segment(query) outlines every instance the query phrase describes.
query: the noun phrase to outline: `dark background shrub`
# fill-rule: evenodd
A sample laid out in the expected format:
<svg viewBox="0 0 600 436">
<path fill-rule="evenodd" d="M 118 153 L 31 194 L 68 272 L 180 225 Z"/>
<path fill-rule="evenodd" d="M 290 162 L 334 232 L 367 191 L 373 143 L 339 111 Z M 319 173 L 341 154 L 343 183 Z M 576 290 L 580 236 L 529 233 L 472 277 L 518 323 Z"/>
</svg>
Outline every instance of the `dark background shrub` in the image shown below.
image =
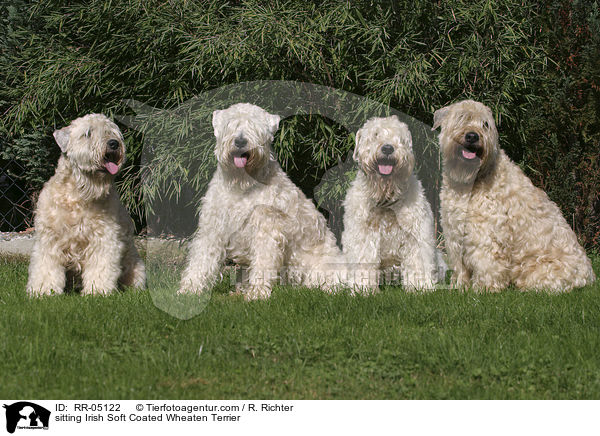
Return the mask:
<svg viewBox="0 0 600 436">
<path fill-rule="evenodd" d="M 472 98 L 491 106 L 497 118 L 502 146 L 527 174 L 557 202 L 587 248 L 600 247 L 599 155 L 600 65 L 600 20 L 597 2 L 569 1 L 530 2 L 521 0 L 352 2 L 260 1 L 97 1 L 74 2 L 45 0 L 37 2 L 14 1 L 1 6 L 0 35 L 0 159 L 18 159 L 27 169 L 20 181 L 34 194 L 50 176 L 59 153 L 50 133 L 83 113 L 102 112 L 110 116 L 133 115 L 125 100 L 130 98 L 167 111 L 201 93 L 230 84 L 256 80 L 294 80 L 329 86 L 364 96 L 393 107 L 429 125 L 434 110 L 459 99 Z M 338 163 L 353 148 L 352 132 L 321 116 L 299 116 L 285 119 L 274 146 L 289 176 L 310 196 L 325 171 Z M 142 133 L 122 125 L 131 155 L 128 168 L 119 179 L 122 197 L 142 227 L 145 223 L 140 179 Z M 164 165 L 172 180 L 198 185 L 189 171 Z M 190 134 L 182 124 L 173 138 L 173 149 Z M 163 196 L 182 195 L 176 187 L 153 186 Z M 199 194 L 193 192 L 187 201 L 194 205 Z"/>
</svg>

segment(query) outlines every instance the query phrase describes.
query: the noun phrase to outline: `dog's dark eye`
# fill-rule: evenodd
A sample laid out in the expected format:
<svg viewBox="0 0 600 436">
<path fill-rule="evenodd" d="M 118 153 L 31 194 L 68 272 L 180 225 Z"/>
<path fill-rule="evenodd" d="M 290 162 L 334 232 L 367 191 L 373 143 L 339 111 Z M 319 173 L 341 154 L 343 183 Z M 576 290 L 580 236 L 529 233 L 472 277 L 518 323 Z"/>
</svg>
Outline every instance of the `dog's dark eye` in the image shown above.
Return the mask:
<svg viewBox="0 0 600 436">
<path fill-rule="evenodd" d="M 487 121 L 484 121 L 483 126 L 484 128 L 488 129 L 489 127 L 489 125 Z"/>
</svg>

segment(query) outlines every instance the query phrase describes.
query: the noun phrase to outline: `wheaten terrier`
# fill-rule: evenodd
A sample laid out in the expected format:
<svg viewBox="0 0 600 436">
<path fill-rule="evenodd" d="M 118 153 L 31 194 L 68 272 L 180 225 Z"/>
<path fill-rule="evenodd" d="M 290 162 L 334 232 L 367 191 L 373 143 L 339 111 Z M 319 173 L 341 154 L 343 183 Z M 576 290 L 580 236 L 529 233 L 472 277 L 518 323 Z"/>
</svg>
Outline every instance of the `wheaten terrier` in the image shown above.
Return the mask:
<svg viewBox="0 0 600 436">
<path fill-rule="evenodd" d="M 289 268 L 290 280 L 305 285 L 330 287 L 338 282 L 336 271 L 332 270 L 342 260 L 333 235 L 327 227 L 325 220 L 313 204 L 289 179 L 276 160 L 271 150 L 272 137 L 278 129 L 280 117 L 251 104 L 241 103 L 213 113 L 213 123 L 216 145 L 217 169 L 201 202 L 198 230 L 191 243 L 187 266 L 182 276 L 180 293 L 202 293 L 210 289 L 217 279 L 224 260 L 228 258 L 240 265 L 249 267 L 247 283 L 239 287 L 246 299 L 267 298 L 283 267 Z"/>
<path fill-rule="evenodd" d="M 498 145 L 498 135 L 491 110 L 482 104 L 469 99 L 438 110 L 434 114 L 434 129 L 441 126 L 439 139 L 443 163 L 443 182 L 441 192 L 441 215 L 447 250 L 455 284 L 459 286 L 471 286 L 475 289 L 495 291 L 513 284 L 519 288 L 560 292 L 591 283 L 595 278 L 590 261 L 556 204 L 551 201 L 543 191 L 534 186 L 517 165 L 510 160 Z"/>
<path fill-rule="evenodd" d="M 145 286 L 145 267 L 134 245 L 132 220 L 120 202 L 113 181 L 125 158 L 125 147 L 121 133 L 116 125 L 102 114 L 90 114 L 75 120 L 68 126 L 54 132 L 54 137 L 62 152 L 55 174 L 45 185 L 39 196 L 35 213 L 35 241 L 30 261 L 27 291 L 30 296 L 37 296 L 63 293 L 65 285 L 65 272 L 81 273 L 82 294 L 108 294 L 119 284 L 140 288 Z"/>
<path fill-rule="evenodd" d="M 421 184 L 413 172 L 415 162 L 412 146 L 412 139 L 408 127 L 395 116 L 385 118 L 372 118 L 357 132 L 354 159 L 359 163 L 359 171 L 345 198 L 344 227 L 342 238 L 344 253 L 349 264 L 355 268 L 355 282 L 367 289 L 376 287 L 379 281 L 379 272 L 398 269 L 405 289 L 432 289 L 445 272 L 445 264 L 436 250 L 433 215 Z"/>
</svg>

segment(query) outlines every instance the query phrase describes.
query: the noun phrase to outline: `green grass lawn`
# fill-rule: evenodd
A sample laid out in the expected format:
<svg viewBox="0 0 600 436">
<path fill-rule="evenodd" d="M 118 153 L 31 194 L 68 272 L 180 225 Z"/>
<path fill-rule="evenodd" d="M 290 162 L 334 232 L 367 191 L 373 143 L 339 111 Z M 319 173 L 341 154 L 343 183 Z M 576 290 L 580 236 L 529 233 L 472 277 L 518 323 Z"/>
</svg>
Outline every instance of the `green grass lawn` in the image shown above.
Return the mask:
<svg viewBox="0 0 600 436">
<path fill-rule="evenodd" d="M 600 284 L 563 295 L 524 293 L 512 290 L 484 295 L 446 290 L 420 295 L 408 294 L 397 288 L 384 288 L 380 294 L 368 297 L 326 294 L 315 290 L 276 288 L 270 300 L 249 303 L 227 293 L 228 286 L 219 286 L 203 313 L 184 322 L 156 308 L 149 292 L 130 291 L 103 298 L 72 295 L 30 300 L 24 294 L 27 272 L 26 261 L 0 258 L 0 369 L 2 376 L 0 391 L 1 398 L 104 399 L 238 399 L 242 398 L 341 399 L 600 399 Z M 600 271 L 600 257 L 594 257 L 595 271 Z"/>
</svg>

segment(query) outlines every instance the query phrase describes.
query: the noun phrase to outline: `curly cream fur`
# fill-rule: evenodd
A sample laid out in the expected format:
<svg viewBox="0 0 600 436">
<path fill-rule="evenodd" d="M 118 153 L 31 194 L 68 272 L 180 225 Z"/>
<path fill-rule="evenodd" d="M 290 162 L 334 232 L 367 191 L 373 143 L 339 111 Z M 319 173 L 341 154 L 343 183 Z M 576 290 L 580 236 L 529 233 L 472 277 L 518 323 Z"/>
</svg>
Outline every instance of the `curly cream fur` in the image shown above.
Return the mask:
<svg viewBox="0 0 600 436">
<path fill-rule="evenodd" d="M 466 100 L 438 110 L 434 116 L 434 128 L 441 126 L 439 139 L 443 163 L 443 181 L 440 195 L 442 222 L 453 281 L 458 287 L 471 286 L 477 290 L 497 291 L 512 284 L 520 288 L 556 292 L 567 291 L 593 282 L 595 278 L 590 261 L 556 204 L 551 201 L 543 191 L 533 185 L 518 166 L 513 163 L 499 146 L 498 135 L 491 110 L 482 104 L 471 100 Z M 479 139 L 471 148 L 476 149 L 476 158 L 466 149 L 466 135 L 469 131 L 476 133 Z"/>
<path fill-rule="evenodd" d="M 247 103 L 241 103 L 213 113 L 213 124 L 216 141 L 215 153 L 218 162 L 217 169 L 202 200 L 198 228 L 191 244 L 186 268 L 182 276 L 180 293 L 202 293 L 208 291 L 216 281 L 224 261 L 228 258 L 241 265 L 248 267 L 248 283 L 240 287 L 247 300 L 270 297 L 272 286 L 284 267 L 288 269 L 289 277 L 302 285 L 331 287 L 340 282 L 331 266 L 342 262 L 333 234 L 328 229 L 324 218 L 309 199 L 290 181 L 277 162 L 271 150 L 273 136 L 278 128 L 279 116 L 270 114 L 258 107 Z M 246 156 L 245 165 L 239 168 L 240 161 L 241 156 Z M 246 140 L 245 146 L 236 145 L 236 140 Z"/>
<path fill-rule="evenodd" d="M 385 118 L 372 118 L 357 132 L 354 159 L 359 163 L 359 171 L 345 198 L 344 229 L 342 240 L 345 258 L 355 269 L 355 281 L 364 291 L 377 287 L 381 270 L 399 269 L 403 285 L 407 289 L 431 289 L 445 273 L 445 265 L 435 246 L 433 214 L 420 182 L 413 173 L 415 160 L 412 149 L 412 139 L 408 127 L 395 116 Z M 380 167 L 384 163 L 391 174 L 381 174 Z"/>
<path fill-rule="evenodd" d="M 114 176 L 105 170 L 106 155 L 110 153 L 117 167 L 121 166 L 125 157 L 125 147 L 121 133 L 116 125 L 102 114 L 90 114 L 75 120 L 68 126 L 53 133 L 62 151 L 55 174 L 45 185 L 39 196 L 35 213 L 35 241 L 30 261 L 27 293 L 31 296 L 58 294 L 64 292 L 66 271 L 81 274 L 82 294 L 107 294 L 116 288 L 118 283 L 140 288 L 145 286 L 145 268 L 133 243 L 133 224 L 125 209 L 120 202 L 113 184 Z M 118 150 L 108 150 L 108 140 L 118 140 Z"/>
</svg>

